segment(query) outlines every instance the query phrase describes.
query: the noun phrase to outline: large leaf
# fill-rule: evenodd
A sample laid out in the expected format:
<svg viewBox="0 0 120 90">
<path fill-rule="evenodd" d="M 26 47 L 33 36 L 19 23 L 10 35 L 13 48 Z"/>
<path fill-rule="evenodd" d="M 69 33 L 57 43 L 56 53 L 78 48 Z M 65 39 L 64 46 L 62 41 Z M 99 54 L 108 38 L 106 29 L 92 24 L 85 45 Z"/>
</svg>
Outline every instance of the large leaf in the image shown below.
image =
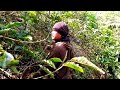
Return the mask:
<svg viewBox="0 0 120 90">
<path fill-rule="evenodd" d="M 56 69 L 56 68 L 53 62 L 49 60 L 45 60 L 41 61 L 45 64 L 46 64 L 55 69 Z"/>
<path fill-rule="evenodd" d="M 76 62 L 82 65 L 90 68 L 94 70 L 98 71 L 102 74 L 105 74 L 105 72 L 101 69 L 91 62 L 86 58 L 83 56 L 81 57 L 75 57 L 71 59 L 71 61 Z"/>
<path fill-rule="evenodd" d="M 50 75 L 53 79 L 54 78 L 54 74 L 47 68 L 41 65 L 39 65 L 42 70 L 44 70 L 48 75 L 49 73 L 49 77 Z"/>
<path fill-rule="evenodd" d="M 61 62 L 63 61 L 59 58 L 51 58 L 50 60 L 53 62 Z"/>
<path fill-rule="evenodd" d="M 82 67 L 81 67 L 77 64 L 76 64 L 73 62 L 67 62 L 63 64 L 63 66 L 67 66 L 68 67 L 76 70 L 83 73 L 84 72 Z"/>
</svg>

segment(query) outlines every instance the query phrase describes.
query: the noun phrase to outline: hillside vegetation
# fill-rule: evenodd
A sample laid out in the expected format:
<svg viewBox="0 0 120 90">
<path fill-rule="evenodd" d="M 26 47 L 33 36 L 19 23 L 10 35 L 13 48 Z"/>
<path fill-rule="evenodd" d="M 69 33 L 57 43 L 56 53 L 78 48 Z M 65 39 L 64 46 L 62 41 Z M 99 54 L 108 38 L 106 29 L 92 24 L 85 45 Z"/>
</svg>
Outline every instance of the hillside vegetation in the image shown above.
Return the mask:
<svg viewBox="0 0 120 90">
<path fill-rule="evenodd" d="M 51 42 L 51 34 L 52 27 L 56 22 L 60 21 L 64 21 L 69 26 L 70 34 L 69 34 L 73 48 L 75 53 L 75 57 L 83 57 L 79 59 L 84 61 L 82 62 L 78 62 L 77 60 L 77 63 L 82 64 L 84 64 L 85 59 L 88 63 L 89 61 L 91 62 L 104 71 L 105 73 L 106 74 L 102 75 L 95 71 L 96 66 L 95 68 L 91 63 L 86 66 L 91 66 L 95 69 L 92 69 L 88 67 L 83 67 L 77 64 L 72 59 L 72 63 L 70 62 L 63 64 L 63 66 L 67 66 L 76 70 L 74 72 L 74 77 L 77 79 L 119 79 L 120 77 L 119 59 L 120 45 L 120 12 L 118 11 L 0 11 L 0 68 L 0 78 L 3 79 L 9 79 L 13 78 L 17 79 L 21 79 L 23 78 L 28 79 L 33 78 L 31 79 L 38 78 L 36 79 L 42 78 L 46 80 L 48 75 L 53 78 L 54 78 L 54 73 L 44 66 L 45 62 L 49 65 L 54 68 L 54 62 L 49 62 L 46 60 L 47 54 L 44 52 L 45 46 Z M 11 62 L 7 62 L 6 55 L 8 55 L 9 52 L 14 57 L 10 56 L 13 60 Z M 41 69 L 42 69 L 46 72 L 46 76 L 42 75 L 41 74 Z M 60 62 L 62 61 L 55 57 L 53 61 Z M 5 53 L 8 52 L 7 54 Z"/>
</svg>

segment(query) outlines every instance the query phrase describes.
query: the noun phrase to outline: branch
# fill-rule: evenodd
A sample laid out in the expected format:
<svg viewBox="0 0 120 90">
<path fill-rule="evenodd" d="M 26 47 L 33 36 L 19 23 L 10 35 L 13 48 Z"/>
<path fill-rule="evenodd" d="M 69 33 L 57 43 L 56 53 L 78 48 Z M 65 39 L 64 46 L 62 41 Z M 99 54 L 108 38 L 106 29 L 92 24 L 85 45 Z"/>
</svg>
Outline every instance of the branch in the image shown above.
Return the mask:
<svg viewBox="0 0 120 90">
<path fill-rule="evenodd" d="M 49 74 L 51 73 L 47 74 L 46 75 L 35 78 L 32 79 L 38 79 L 51 75 Z M 59 67 L 59 68 L 52 72 L 54 74 L 55 73 L 63 67 L 63 65 Z"/>
<path fill-rule="evenodd" d="M 1 73 L 5 75 L 6 77 L 10 79 L 14 79 L 14 77 L 12 75 L 0 68 Z"/>
<path fill-rule="evenodd" d="M 55 73 L 63 67 L 63 64 L 67 58 L 68 52 L 68 50 L 67 50 L 64 58 L 62 62 L 58 68 L 54 71 L 52 73 L 54 74 Z M 32 79 L 37 79 L 45 77 L 51 74 L 46 74 L 46 75 L 35 78 Z"/>
<path fill-rule="evenodd" d="M 39 41 L 33 41 L 35 42 L 30 41 L 26 41 L 18 40 L 11 38 L 1 35 L 0 34 L 0 38 L 8 39 L 9 40 L 16 42 L 22 43 L 26 43 L 30 44 L 39 43 L 45 41 L 46 41 L 49 36 L 49 34 L 48 34 L 47 38 L 44 39 Z"/>
</svg>

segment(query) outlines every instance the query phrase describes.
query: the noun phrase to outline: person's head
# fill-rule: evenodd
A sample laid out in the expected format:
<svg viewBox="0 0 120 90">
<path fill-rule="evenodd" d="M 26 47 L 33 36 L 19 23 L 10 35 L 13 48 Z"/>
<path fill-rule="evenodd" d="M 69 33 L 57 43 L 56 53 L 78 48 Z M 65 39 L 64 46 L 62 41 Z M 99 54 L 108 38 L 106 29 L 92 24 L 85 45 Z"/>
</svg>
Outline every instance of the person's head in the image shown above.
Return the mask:
<svg viewBox="0 0 120 90">
<path fill-rule="evenodd" d="M 55 23 L 55 24 L 52 29 L 53 29 L 51 35 L 52 33 L 52 39 L 56 41 L 69 41 L 69 39 L 68 35 L 69 31 L 68 27 L 65 22 L 59 22 Z"/>
</svg>

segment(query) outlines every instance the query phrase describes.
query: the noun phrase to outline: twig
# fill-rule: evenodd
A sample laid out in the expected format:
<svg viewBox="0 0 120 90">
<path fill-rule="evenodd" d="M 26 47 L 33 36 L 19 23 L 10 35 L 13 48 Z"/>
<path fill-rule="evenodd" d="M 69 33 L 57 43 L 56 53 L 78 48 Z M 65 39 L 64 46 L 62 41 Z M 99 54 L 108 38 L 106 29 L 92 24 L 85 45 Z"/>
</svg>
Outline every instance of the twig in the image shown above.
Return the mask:
<svg viewBox="0 0 120 90">
<path fill-rule="evenodd" d="M 47 38 L 44 39 L 39 41 L 33 41 L 35 42 L 30 41 L 26 41 L 18 40 L 11 38 L 1 35 L 0 34 L 0 38 L 3 38 L 14 41 L 14 42 L 25 43 L 31 44 L 43 42 L 43 41 L 47 40 L 48 36 L 49 38 L 49 33 L 47 37 Z"/>
<path fill-rule="evenodd" d="M 12 76 L 12 75 L 5 71 L 3 71 L 5 70 L 0 68 L 0 70 L 2 73 L 3 74 L 8 78 L 11 79 L 15 78 Z"/>
<path fill-rule="evenodd" d="M 64 58 L 61 64 L 60 65 L 60 66 L 64 63 L 67 58 L 68 52 L 68 50 L 67 50 Z"/>
<path fill-rule="evenodd" d="M 38 79 L 51 75 L 49 74 L 51 73 L 47 74 L 46 75 L 35 78 L 32 79 Z M 52 72 L 53 74 L 59 70 L 63 67 L 63 65 L 59 67 L 59 68 Z"/>
<path fill-rule="evenodd" d="M 68 50 L 67 50 L 64 58 L 62 62 L 58 68 L 54 71 L 52 72 L 53 74 L 59 70 L 63 67 L 63 64 L 67 58 Z M 46 75 L 35 78 L 32 79 L 37 79 L 45 77 L 51 74 L 46 74 Z"/>
<path fill-rule="evenodd" d="M 34 66 L 38 66 L 35 64 L 40 64 L 42 62 L 35 62 L 29 65 L 30 66 L 25 66 L 24 70 L 20 78 L 22 79 L 24 74 L 28 68 L 30 68 Z"/>
<path fill-rule="evenodd" d="M 25 23 L 24 27 L 25 31 L 27 28 L 27 24 L 28 26 L 26 18 L 27 16 L 27 12 L 25 12 L 25 18 L 24 25 Z"/>
</svg>

